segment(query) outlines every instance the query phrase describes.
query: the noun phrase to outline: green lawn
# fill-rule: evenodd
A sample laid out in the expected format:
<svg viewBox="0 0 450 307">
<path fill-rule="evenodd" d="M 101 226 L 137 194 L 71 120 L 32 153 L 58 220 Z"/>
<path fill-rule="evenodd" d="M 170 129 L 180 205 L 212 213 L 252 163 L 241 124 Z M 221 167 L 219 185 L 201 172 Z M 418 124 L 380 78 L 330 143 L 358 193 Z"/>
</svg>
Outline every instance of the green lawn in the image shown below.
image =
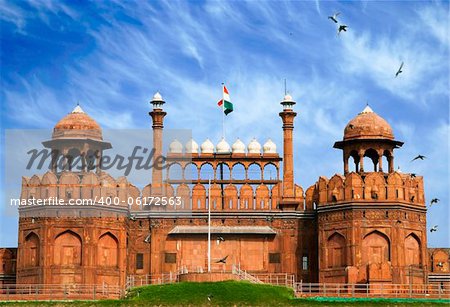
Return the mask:
<svg viewBox="0 0 450 307">
<path fill-rule="evenodd" d="M 276 286 L 253 284 L 246 282 L 227 281 L 223 282 L 188 283 L 186 282 L 172 284 L 147 286 L 133 289 L 126 299 L 118 300 L 92 301 L 58 302 L 39 302 L 1 303 L 0 305 L 14 306 L 17 305 L 23 306 L 27 305 L 36 306 L 375 306 L 431 306 L 436 305 L 439 301 L 425 301 L 419 300 L 413 301 L 405 299 L 401 300 L 376 299 L 338 300 L 320 298 L 304 299 L 296 299 L 291 289 Z M 445 302 L 441 301 L 442 305 L 450 303 L 448 300 Z"/>
</svg>

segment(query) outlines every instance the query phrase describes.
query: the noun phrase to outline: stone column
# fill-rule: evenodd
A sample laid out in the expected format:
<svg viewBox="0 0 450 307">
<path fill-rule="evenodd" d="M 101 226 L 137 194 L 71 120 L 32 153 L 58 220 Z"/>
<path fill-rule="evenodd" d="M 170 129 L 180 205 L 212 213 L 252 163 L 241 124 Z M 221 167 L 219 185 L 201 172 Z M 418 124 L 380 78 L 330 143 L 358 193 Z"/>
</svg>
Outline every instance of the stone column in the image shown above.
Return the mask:
<svg viewBox="0 0 450 307">
<path fill-rule="evenodd" d="M 294 118 L 298 114 L 291 109 L 286 109 L 279 113 L 279 114 L 282 119 L 283 123 L 283 197 L 294 197 L 294 176 L 293 153 L 293 138 Z"/>
<path fill-rule="evenodd" d="M 153 159 L 152 172 L 152 196 L 158 196 L 162 195 L 163 178 L 162 171 L 163 166 L 161 161 L 162 153 L 162 146 L 163 126 L 163 122 L 164 118 L 167 113 L 160 108 L 155 108 L 148 114 L 152 117 L 153 141 L 154 155 Z"/>
</svg>

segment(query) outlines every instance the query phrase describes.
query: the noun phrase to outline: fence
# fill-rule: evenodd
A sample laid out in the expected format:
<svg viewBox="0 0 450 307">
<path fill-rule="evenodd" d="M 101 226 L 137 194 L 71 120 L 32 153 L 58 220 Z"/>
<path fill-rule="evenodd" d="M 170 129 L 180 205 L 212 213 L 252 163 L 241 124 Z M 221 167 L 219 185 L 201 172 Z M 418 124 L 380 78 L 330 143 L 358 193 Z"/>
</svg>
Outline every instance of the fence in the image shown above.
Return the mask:
<svg viewBox="0 0 450 307">
<path fill-rule="evenodd" d="M 450 288 L 446 288 L 439 284 L 385 284 L 381 283 L 367 284 L 337 284 L 315 283 L 296 283 L 294 289 L 297 295 L 301 297 L 304 296 L 340 297 L 367 297 L 374 298 L 378 297 L 387 298 L 412 298 L 445 299 L 450 299 Z"/>
<path fill-rule="evenodd" d="M 177 272 L 174 273 L 170 272 L 168 273 L 158 274 L 136 275 L 131 275 L 127 276 L 126 287 L 127 290 L 131 288 L 136 287 L 155 284 L 166 284 L 171 283 L 178 282 L 178 277 L 179 273 Z"/>
<path fill-rule="evenodd" d="M 0 285 L 0 301 L 13 300 L 93 300 L 111 298 L 120 298 L 124 293 L 123 289 L 117 285 L 88 285 L 72 284 L 68 285 L 34 284 L 9 284 L 9 285 Z"/>
</svg>

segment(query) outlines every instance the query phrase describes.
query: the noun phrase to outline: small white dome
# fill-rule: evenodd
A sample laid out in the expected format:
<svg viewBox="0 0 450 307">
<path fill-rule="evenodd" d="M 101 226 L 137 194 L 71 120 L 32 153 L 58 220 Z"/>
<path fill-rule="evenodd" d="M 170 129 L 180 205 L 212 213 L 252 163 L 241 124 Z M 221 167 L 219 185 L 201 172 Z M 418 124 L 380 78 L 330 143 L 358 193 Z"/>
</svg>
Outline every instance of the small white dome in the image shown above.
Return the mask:
<svg viewBox="0 0 450 307">
<path fill-rule="evenodd" d="M 261 151 L 261 146 L 259 142 L 254 138 L 248 145 L 248 153 L 252 154 L 254 153 L 258 153 L 258 155 Z"/>
<path fill-rule="evenodd" d="M 198 145 L 192 138 L 186 143 L 185 150 L 186 148 L 186 153 L 198 153 L 199 146 Z"/>
<path fill-rule="evenodd" d="M 229 153 L 231 152 L 230 145 L 226 142 L 224 138 L 222 138 L 220 142 L 216 145 L 216 152 L 219 153 Z"/>
<path fill-rule="evenodd" d="M 170 143 L 169 148 L 169 152 L 172 153 L 182 153 L 183 149 L 183 145 L 176 139 L 175 139 Z"/>
<path fill-rule="evenodd" d="M 293 101 L 293 99 L 291 95 L 290 94 L 286 94 L 283 99 L 283 101 Z"/>
<path fill-rule="evenodd" d="M 269 138 L 263 146 L 263 152 L 266 153 L 276 153 L 276 144 L 270 139 Z"/>
<path fill-rule="evenodd" d="M 213 153 L 214 151 L 214 144 L 208 139 L 206 139 L 201 145 L 201 153 Z"/>
<path fill-rule="evenodd" d="M 232 152 L 235 153 L 245 153 L 245 144 L 238 138 L 232 146 Z"/>
<path fill-rule="evenodd" d="M 158 92 L 156 92 L 153 97 L 152 101 L 163 101 L 163 99 L 160 93 Z"/>
</svg>

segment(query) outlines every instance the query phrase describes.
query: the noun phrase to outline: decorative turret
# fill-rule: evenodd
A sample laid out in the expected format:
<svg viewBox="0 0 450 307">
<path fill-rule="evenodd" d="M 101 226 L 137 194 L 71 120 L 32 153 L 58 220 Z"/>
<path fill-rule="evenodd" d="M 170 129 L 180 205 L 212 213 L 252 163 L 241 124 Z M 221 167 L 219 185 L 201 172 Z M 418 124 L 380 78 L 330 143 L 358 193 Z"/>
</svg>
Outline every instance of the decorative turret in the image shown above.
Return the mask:
<svg viewBox="0 0 450 307">
<path fill-rule="evenodd" d="M 44 147 L 52 149 L 51 171 L 55 172 L 68 170 L 71 171 L 79 171 L 84 172 L 96 169 L 98 173 L 101 171 L 101 159 L 103 150 L 111 148 L 111 144 L 107 142 L 103 141 L 102 130 L 100 126 L 94 119 L 84 112 L 78 104 L 74 109 L 57 123 L 54 127 L 51 140 L 43 142 Z M 63 163 L 58 163 L 59 159 L 64 159 Z"/>
<path fill-rule="evenodd" d="M 367 105 L 362 112 L 361 112 L 347 124 L 344 130 L 344 135 L 343 140 L 335 143 L 333 148 L 338 148 L 343 150 L 344 169 L 344 175 L 349 172 L 348 160 L 351 156 L 355 163 L 355 171 L 361 173 L 366 171 L 364 164 L 364 157 L 369 157 L 373 163 L 373 171 L 383 172 L 382 158 L 385 156 L 388 162 L 388 169 L 389 173 L 394 172 L 394 157 L 393 150 L 402 146 L 404 142 L 396 141 L 390 125 L 381 117 L 377 114 Z"/>
</svg>

